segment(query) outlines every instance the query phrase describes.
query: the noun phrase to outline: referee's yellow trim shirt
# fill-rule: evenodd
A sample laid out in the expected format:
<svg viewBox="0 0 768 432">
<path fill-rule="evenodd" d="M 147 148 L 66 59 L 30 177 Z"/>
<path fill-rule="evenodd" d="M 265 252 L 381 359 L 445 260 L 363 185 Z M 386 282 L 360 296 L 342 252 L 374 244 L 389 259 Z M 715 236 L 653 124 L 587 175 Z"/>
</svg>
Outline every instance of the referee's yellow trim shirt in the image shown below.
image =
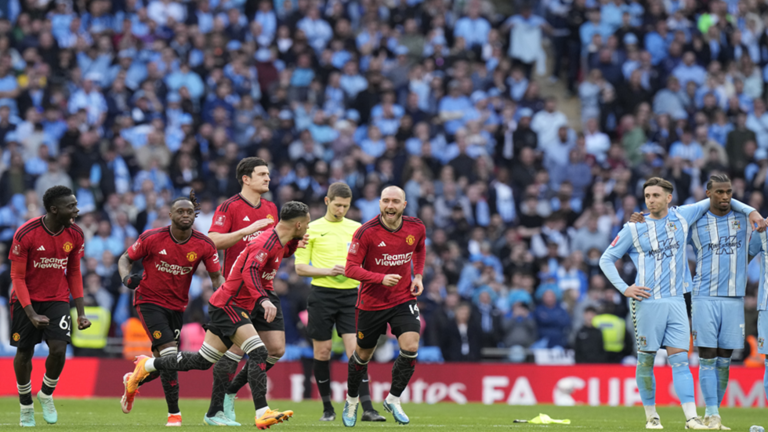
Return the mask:
<svg viewBox="0 0 768 432">
<path fill-rule="evenodd" d="M 346 218 L 339 222 L 331 222 L 323 217 L 310 223 L 308 228 L 309 242 L 305 249 L 299 248 L 295 253 L 295 264 L 310 264 L 316 268 L 331 268 L 335 265 L 345 266 L 348 250 L 354 233 L 361 225 L 360 223 Z M 340 289 L 351 289 L 359 287 L 358 281 L 340 275 L 333 277 L 314 277 L 312 283 L 316 286 Z"/>
</svg>

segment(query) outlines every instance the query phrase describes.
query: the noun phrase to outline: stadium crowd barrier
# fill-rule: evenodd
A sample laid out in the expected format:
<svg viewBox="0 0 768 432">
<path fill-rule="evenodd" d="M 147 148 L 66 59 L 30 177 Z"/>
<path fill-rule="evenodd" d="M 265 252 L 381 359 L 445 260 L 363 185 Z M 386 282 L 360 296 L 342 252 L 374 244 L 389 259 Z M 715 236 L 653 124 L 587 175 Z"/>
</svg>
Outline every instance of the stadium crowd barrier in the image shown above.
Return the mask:
<svg viewBox="0 0 768 432">
<path fill-rule="evenodd" d="M 479 402 L 489 404 L 532 405 L 536 404 L 629 406 L 641 404 L 635 380 L 635 367 L 611 365 L 541 366 L 525 364 L 447 363 L 419 365 L 403 397 L 404 401 L 415 403 L 452 402 L 456 403 Z M 119 397 L 123 392 L 122 377 L 124 373 L 133 369 L 132 362 L 117 359 L 69 358 L 56 390 L 57 397 Z M 763 386 L 763 368 L 732 367 L 729 387 L 724 400 L 725 406 L 764 407 L 766 402 Z M 304 395 L 305 377 L 301 362 L 279 362 L 269 373 L 269 398 L 301 401 Z M 211 371 L 191 371 L 178 374 L 182 398 L 209 398 L 212 381 Z M 372 363 L 369 367 L 371 395 L 375 401 L 381 401 L 386 395 L 390 384 L 391 364 Z M 678 403 L 672 384 L 672 372 L 670 367 L 656 367 L 657 404 L 665 405 Z M 334 401 L 341 402 L 345 394 L 347 366 L 345 362 L 333 362 L 332 367 L 332 394 Z M 16 396 L 16 385 L 13 373 L 0 374 L 0 396 Z M 162 388 L 158 382 L 142 387 L 140 397 L 163 397 Z M 44 371 L 44 359 L 33 359 L 33 385 L 40 385 Z M 13 359 L 3 357 L 0 362 L 2 370 L 12 370 Z M 239 393 L 239 398 L 251 398 L 247 386 Z M 319 399 L 316 387 L 313 383 L 312 396 Z M 698 390 L 697 401 L 703 405 L 703 398 Z M 694 379 L 698 382 L 698 372 L 693 368 Z"/>
</svg>

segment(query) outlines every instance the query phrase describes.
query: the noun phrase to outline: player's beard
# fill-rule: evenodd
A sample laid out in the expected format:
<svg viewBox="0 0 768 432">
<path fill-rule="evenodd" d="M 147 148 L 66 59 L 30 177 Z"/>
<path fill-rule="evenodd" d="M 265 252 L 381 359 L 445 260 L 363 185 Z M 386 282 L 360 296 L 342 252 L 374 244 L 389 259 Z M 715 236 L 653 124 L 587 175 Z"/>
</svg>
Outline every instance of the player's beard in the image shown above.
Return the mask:
<svg viewBox="0 0 768 432">
<path fill-rule="evenodd" d="M 386 221 L 391 223 L 395 222 L 400 219 L 403 215 L 404 211 L 395 212 L 393 215 L 388 214 L 386 210 L 380 213 L 382 219 Z"/>
</svg>

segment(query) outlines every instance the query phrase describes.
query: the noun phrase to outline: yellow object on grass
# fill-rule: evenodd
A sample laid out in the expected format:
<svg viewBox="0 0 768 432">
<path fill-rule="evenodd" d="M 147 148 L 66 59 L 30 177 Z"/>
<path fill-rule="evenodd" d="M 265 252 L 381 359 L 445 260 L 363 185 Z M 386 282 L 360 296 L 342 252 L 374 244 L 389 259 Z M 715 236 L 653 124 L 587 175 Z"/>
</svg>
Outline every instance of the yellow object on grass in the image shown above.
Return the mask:
<svg viewBox="0 0 768 432">
<path fill-rule="evenodd" d="M 563 424 L 568 425 L 572 422 L 568 419 L 561 420 L 557 419 L 551 419 L 548 415 L 544 414 L 538 414 L 540 415 L 529 421 L 530 424 Z"/>
</svg>

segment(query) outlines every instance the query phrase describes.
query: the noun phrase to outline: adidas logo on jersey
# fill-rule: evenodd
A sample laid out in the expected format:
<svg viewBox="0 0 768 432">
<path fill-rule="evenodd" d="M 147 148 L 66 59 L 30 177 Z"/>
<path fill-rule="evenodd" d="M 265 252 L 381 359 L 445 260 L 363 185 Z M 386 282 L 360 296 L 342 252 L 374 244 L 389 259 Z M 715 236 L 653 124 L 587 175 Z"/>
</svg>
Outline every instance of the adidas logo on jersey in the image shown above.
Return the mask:
<svg viewBox="0 0 768 432">
<path fill-rule="evenodd" d="M 245 221 L 250 222 L 250 220 L 248 216 L 244 216 L 246 217 L 242 220 Z"/>
<path fill-rule="evenodd" d="M 379 247 L 384 247 L 386 246 L 385 242 L 382 241 L 378 246 Z"/>
<path fill-rule="evenodd" d="M 275 261 L 276 263 L 279 262 L 279 258 L 276 258 Z"/>
<path fill-rule="evenodd" d="M 45 251 L 44 245 L 43 247 L 42 245 L 36 250 L 39 251 Z"/>
<path fill-rule="evenodd" d="M 162 250 L 158 253 L 161 255 L 167 255 L 167 253 L 165 249 Z"/>
</svg>

